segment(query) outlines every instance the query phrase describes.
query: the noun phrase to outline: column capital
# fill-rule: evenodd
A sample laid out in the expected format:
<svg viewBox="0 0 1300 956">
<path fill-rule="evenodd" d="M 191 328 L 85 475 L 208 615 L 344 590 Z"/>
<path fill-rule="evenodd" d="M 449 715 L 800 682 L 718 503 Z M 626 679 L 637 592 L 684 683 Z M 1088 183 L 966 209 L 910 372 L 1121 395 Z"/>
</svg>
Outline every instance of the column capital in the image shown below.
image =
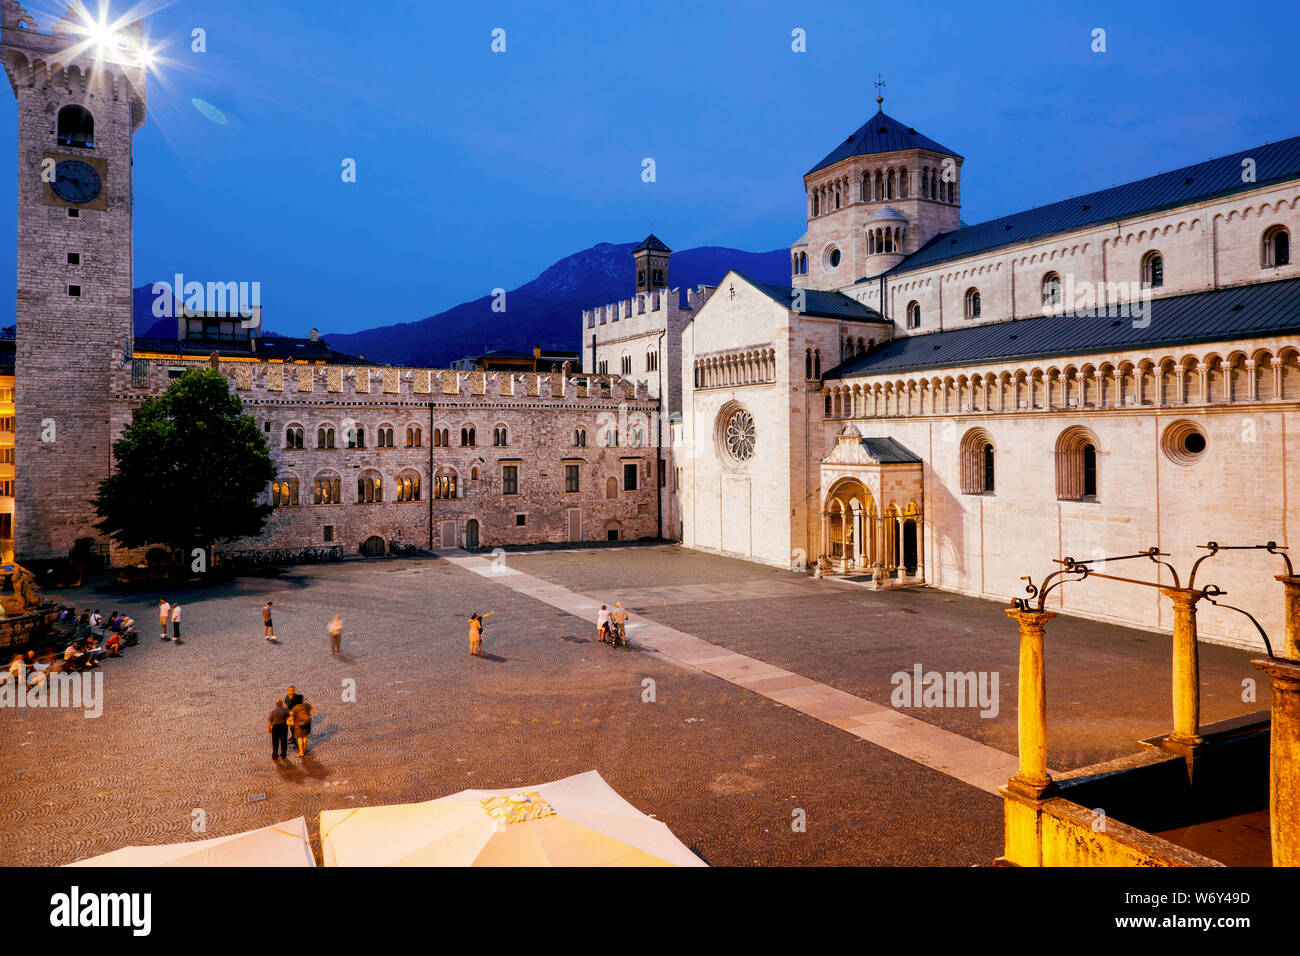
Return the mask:
<svg viewBox="0 0 1300 956">
<path fill-rule="evenodd" d="M 1006 615 L 1016 620 L 1022 628 L 1041 631 L 1046 623 L 1058 616 L 1058 612 L 1052 611 L 1028 611 L 1017 608 L 1004 608 Z"/>
<path fill-rule="evenodd" d="M 1161 588 L 1160 593 L 1172 600 L 1176 608 L 1185 608 L 1195 613 L 1197 603 L 1201 597 L 1201 592 L 1178 588 Z"/>
<path fill-rule="evenodd" d="M 1251 660 L 1252 666 L 1269 675 L 1272 680 L 1273 690 L 1290 693 L 1300 693 L 1300 662 L 1268 658 Z"/>
</svg>

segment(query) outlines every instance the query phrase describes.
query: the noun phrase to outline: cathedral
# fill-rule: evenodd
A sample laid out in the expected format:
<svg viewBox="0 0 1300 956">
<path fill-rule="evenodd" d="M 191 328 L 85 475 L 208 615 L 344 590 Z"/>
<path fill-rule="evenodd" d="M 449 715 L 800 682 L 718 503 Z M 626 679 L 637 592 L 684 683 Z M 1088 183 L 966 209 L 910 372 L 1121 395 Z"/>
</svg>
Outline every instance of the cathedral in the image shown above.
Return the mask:
<svg viewBox="0 0 1300 956">
<path fill-rule="evenodd" d="M 1300 509 L 1290 478 L 1300 472 L 1300 269 L 1289 249 L 1300 222 L 1300 136 L 973 225 L 960 221 L 964 156 L 882 111 L 877 112 L 803 175 L 807 231 L 791 246 L 789 286 L 759 283 L 737 272 L 662 312 L 660 328 L 637 328 L 636 347 L 662 332 L 681 371 L 680 393 L 671 397 L 671 448 L 677 481 L 673 511 L 683 545 L 796 570 L 815 567 L 872 588 L 923 585 L 1003 601 L 1020 596 L 1071 557 L 1117 577 L 1172 585 L 1171 572 L 1147 558 L 1119 562 L 1154 547 L 1183 579 L 1206 545 L 1286 547 Z M 1050 609 L 1139 628 L 1170 630 L 1173 607 L 1156 587 L 1096 578 L 1054 590 Z M 1275 637 L 1284 629 L 1276 582 L 1283 562 L 1263 549 L 1224 552 L 1200 572 Z M 1203 603 L 1199 617 L 1202 638 L 1263 648 L 1255 625 L 1239 612 Z M 647 294 L 583 316 L 590 357 L 624 321 L 645 326 Z"/>
<path fill-rule="evenodd" d="M 19 560 L 55 559 L 93 531 L 89 500 L 111 467 L 111 443 L 139 404 L 189 367 L 219 368 L 267 436 L 279 473 L 263 499 L 277 507 L 264 535 L 234 548 L 336 547 L 376 555 L 395 542 L 438 548 L 653 538 L 800 572 L 839 576 L 868 589 L 925 586 L 1007 602 L 1073 557 L 1113 574 L 1054 590 L 1050 609 L 1139 628 L 1169 631 L 1171 603 L 1153 586 L 1171 572 L 1149 559 L 1117 561 L 1155 547 L 1183 575 L 1207 544 L 1286 547 L 1300 511 L 1287 479 L 1300 469 L 1300 270 L 1289 249 L 1300 220 L 1300 136 L 977 224 L 961 222 L 963 155 L 878 109 L 805 173 L 806 228 L 790 249 L 789 285 L 762 284 L 736 271 L 691 291 L 671 287 L 671 248 L 652 234 L 636 249 L 634 294 L 576 315 L 582 369 L 536 372 L 383 367 L 335 352 L 319 339 L 259 339 L 226 314 L 180 314 L 176 340 L 135 341 L 132 325 L 132 137 L 145 121 L 146 68 L 127 57 L 91 60 L 63 20 L 45 34 L 16 0 L 0 0 L 0 56 L 18 103 L 18 240 L 12 531 Z M 1226 551 L 1202 572 L 1272 635 L 1282 631 L 1275 553 Z M 1260 647 L 1258 632 L 1243 614 L 1213 604 L 1201 607 L 1201 637 Z"/>
</svg>

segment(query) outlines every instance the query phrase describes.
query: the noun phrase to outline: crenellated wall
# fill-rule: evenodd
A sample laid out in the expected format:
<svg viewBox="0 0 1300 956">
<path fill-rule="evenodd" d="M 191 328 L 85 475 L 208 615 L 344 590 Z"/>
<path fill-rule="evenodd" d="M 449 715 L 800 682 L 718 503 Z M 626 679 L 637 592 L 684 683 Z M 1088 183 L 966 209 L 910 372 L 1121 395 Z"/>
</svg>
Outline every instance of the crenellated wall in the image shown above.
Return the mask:
<svg viewBox="0 0 1300 956">
<path fill-rule="evenodd" d="M 614 529 L 621 540 L 654 537 L 657 525 L 652 426 L 657 403 L 648 398 L 645 385 L 612 376 L 591 377 L 584 383 L 555 374 L 228 361 L 217 364 L 250 415 L 260 424 L 278 467 L 277 482 L 296 483 L 296 502 L 278 505 L 262 537 L 223 545 L 230 549 L 322 547 L 334 543 L 355 554 L 369 537 L 435 548 L 472 545 L 471 522 L 475 523 L 480 547 L 607 538 Z M 171 369 L 210 367 L 211 361 L 177 362 L 142 359 L 113 364 L 113 431 L 116 436 L 142 401 L 165 390 Z M 359 501 L 358 480 L 380 479 L 381 501 Z M 419 478 L 419 500 L 395 500 L 404 480 Z M 329 481 L 328 499 L 337 480 L 340 499 L 316 502 L 317 483 Z M 505 467 L 517 468 L 517 493 L 506 494 Z M 578 467 L 578 491 L 568 491 L 566 465 Z M 627 464 L 636 467 L 635 489 L 627 485 Z M 348 437 L 361 434 L 364 447 L 348 447 Z M 301 430 L 303 447 L 290 447 L 290 437 Z M 378 444 L 391 428 L 393 446 Z M 118 551 L 116 561 L 135 557 Z M 262 500 L 272 502 L 271 487 Z"/>
</svg>

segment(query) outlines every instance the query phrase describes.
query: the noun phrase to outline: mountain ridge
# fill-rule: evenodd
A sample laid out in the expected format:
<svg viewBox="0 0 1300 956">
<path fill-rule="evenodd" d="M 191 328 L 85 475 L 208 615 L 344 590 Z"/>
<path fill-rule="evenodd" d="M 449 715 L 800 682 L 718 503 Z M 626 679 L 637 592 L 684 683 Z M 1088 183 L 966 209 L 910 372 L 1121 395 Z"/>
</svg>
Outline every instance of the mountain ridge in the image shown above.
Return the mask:
<svg viewBox="0 0 1300 956">
<path fill-rule="evenodd" d="M 633 249 L 638 243 L 599 243 L 558 260 L 533 279 L 504 294 L 505 311 L 492 311 L 494 297 L 491 293 L 414 321 L 385 324 L 356 332 L 321 332 L 333 349 L 387 364 L 421 367 L 447 367 L 453 360 L 499 348 L 529 349 L 533 346 L 581 350 L 581 311 L 634 297 L 635 283 Z M 716 285 L 731 268 L 742 272 L 759 282 L 782 284 L 789 281 L 789 254 L 786 248 L 757 253 L 720 246 L 702 246 L 675 252 L 670 263 L 670 285 L 683 290 L 701 285 Z M 175 337 L 175 319 L 156 319 L 151 312 L 151 282 L 132 290 L 136 336 Z"/>
</svg>

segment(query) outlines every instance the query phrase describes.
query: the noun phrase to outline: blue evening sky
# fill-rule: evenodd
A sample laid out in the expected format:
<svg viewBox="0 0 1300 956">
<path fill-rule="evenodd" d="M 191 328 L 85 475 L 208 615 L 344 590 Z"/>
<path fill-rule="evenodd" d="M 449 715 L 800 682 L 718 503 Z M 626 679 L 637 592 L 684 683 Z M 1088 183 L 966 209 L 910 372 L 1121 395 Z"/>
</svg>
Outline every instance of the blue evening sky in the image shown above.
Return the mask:
<svg viewBox="0 0 1300 956">
<path fill-rule="evenodd" d="M 787 246 L 803 233 L 803 174 L 873 113 L 876 73 L 885 75 L 885 111 L 964 156 L 963 220 L 974 222 L 1300 133 L 1300 99 L 1295 74 L 1300 6 L 1293 2 L 955 3 L 932 5 L 845 2 L 433 3 L 401 0 L 181 0 L 145 18 L 167 59 L 149 90 L 149 122 L 135 135 L 135 285 L 183 272 L 190 279 L 261 282 L 266 326 L 279 332 L 344 331 L 422 318 L 459 302 L 528 281 L 555 260 L 596 243 L 640 240 L 651 228 L 675 249 L 710 244 L 760 251 Z M 13 188 L 0 190 L 0 260 L 14 261 Z M 15 101 L 1 96 L 0 156 L 15 156 Z M 28 0 L 43 32 L 66 3 Z M 13 322 L 14 296 L 0 293 L 0 323 Z M 206 30 L 207 53 L 191 53 L 192 29 Z M 358 182 L 341 181 L 343 159 L 356 159 Z M 196 97 L 221 111 L 224 126 L 195 108 Z M 491 52 L 491 31 L 506 30 L 506 53 Z M 658 181 L 642 182 L 642 159 L 655 159 Z M 1091 52 L 1093 29 L 1106 30 L 1106 53 Z M 790 50 L 795 28 L 806 31 L 807 53 Z"/>
</svg>

